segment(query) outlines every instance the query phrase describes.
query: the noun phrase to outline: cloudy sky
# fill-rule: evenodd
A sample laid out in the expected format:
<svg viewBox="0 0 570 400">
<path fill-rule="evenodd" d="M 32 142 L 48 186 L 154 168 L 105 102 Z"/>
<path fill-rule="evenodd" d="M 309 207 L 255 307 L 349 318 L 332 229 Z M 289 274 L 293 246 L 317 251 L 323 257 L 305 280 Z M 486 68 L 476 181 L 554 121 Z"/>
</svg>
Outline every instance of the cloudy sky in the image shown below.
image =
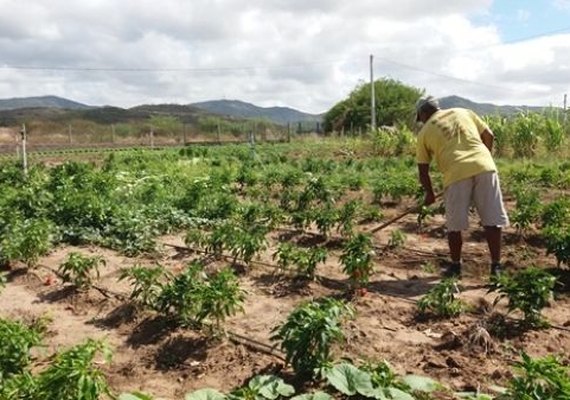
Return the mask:
<svg viewBox="0 0 570 400">
<path fill-rule="evenodd" d="M 475 100 L 502 104 L 561 105 L 564 93 L 570 92 L 570 0 L 278 0 L 80 0 L 0 0 L 0 98 L 5 98 L 53 94 L 93 105 L 108 104 L 127 107 L 145 103 L 186 103 L 216 99 L 239 99 L 263 106 L 284 105 L 310 112 L 323 112 L 344 97 L 358 84 L 369 79 L 369 54 L 375 54 L 375 77 L 387 76 L 420 87 L 437 96 L 455 94 Z"/>
</svg>

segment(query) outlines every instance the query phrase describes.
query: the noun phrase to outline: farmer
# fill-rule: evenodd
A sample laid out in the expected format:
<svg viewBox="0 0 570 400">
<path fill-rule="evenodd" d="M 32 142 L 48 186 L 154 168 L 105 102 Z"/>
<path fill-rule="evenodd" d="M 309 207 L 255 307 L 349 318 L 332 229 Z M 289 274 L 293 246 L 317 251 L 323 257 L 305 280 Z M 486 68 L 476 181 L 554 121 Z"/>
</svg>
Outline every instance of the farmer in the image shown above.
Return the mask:
<svg viewBox="0 0 570 400">
<path fill-rule="evenodd" d="M 501 273 L 501 237 L 502 227 L 508 225 L 508 217 L 504 207 L 496 166 L 491 154 L 493 146 L 494 135 L 487 125 L 471 110 L 456 108 L 442 110 L 434 97 L 428 96 L 417 101 L 416 108 L 416 120 L 423 125 L 418 135 L 417 146 L 417 160 L 419 171 L 419 179 L 425 191 L 425 205 L 431 205 L 436 201 L 429 172 L 430 162 L 434 159 L 443 176 L 446 223 L 451 260 L 451 264 L 443 274 L 448 277 L 461 277 L 462 231 L 468 229 L 469 225 L 468 217 L 470 205 L 474 203 L 484 228 L 491 258 L 490 274 L 495 275 Z"/>
</svg>

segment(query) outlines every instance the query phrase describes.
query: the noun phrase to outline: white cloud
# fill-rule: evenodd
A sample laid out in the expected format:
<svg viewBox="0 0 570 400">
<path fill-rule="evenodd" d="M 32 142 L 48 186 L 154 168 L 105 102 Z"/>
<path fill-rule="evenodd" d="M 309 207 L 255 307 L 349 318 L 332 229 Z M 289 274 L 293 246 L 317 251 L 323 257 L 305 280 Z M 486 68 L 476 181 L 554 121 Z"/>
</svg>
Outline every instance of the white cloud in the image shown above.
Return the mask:
<svg viewBox="0 0 570 400">
<path fill-rule="evenodd" d="M 520 9 L 518 10 L 517 11 L 517 20 L 520 22 L 527 22 L 531 17 L 531 12 L 525 9 Z"/>
<path fill-rule="evenodd" d="M 556 8 L 564 10 L 570 10 L 570 0 L 554 0 L 554 4 Z"/>
<path fill-rule="evenodd" d="M 355 0 L 351 2 L 339 0 L 164 0 L 160 2 L 144 0 L 88 0 L 79 2 L 27 0 L 25 7 L 15 0 L 0 0 L 0 66 L 20 66 L 117 69 L 142 69 L 147 71 L 48 71 L 0 68 L 0 97 L 54 94 L 91 104 L 108 104 L 128 106 L 151 102 L 187 103 L 218 98 L 236 98 L 262 105 L 287 105 L 313 112 L 323 111 L 342 98 L 360 81 L 368 78 L 368 54 L 376 55 L 376 76 L 389 76 L 426 89 L 435 95 L 456 94 L 480 100 L 514 103 L 549 104 L 563 92 L 570 63 L 570 36 L 559 35 L 513 45 L 501 45 L 498 28 L 490 22 L 483 25 L 471 22 L 470 15 L 488 15 L 492 0 L 465 0 L 450 2 L 431 0 Z"/>
</svg>

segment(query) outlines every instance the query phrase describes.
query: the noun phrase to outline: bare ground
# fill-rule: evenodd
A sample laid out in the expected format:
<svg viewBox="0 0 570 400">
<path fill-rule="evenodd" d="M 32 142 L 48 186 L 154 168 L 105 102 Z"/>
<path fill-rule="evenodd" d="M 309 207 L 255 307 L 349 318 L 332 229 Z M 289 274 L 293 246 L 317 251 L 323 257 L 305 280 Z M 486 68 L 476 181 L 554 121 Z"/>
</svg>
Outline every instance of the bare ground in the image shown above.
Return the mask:
<svg viewBox="0 0 570 400">
<path fill-rule="evenodd" d="M 300 242 L 315 246 L 327 245 L 331 253 L 326 264 L 318 268 L 316 282 L 304 282 L 276 273 L 275 269 L 257 264 L 240 270 L 240 281 L 247 294 L 244 313 L 231 318 L 225 324 L 229 333 L 247 338 L 241 341 L 228 338 L 209 338 L 207 334 L 179 328 L 163 317 L 139 311 L 118 294 L 128 295 L 128 284 L 117 281 L 119 270 L 136 264 L 151 264 L 157 261 L 175 272 L 196 255 L 166 247 L 158 260 L 126 258 L 106 249 L 61 247 L 39 261 L 40 267 L 32 271 L 18 270 L 11 272 L 9 285 L 0 295 L 0 316 L 29 319 L 48 316 L 52 321 L 45 348 L 36 357 L 41 358 L 53 351 L 79 343 L 88 338 L 105 339 L 114 350 L 113 364 L 104 367 L 112 387 L 118 391 L 142 390 L 163 399 L 177 399 L 190 390 L 206 387 L 228 390 L 242 384 L 255 374 L 281 372 L 290 377 L 281 355 L 268 351 L 270 332 L 300 301 L 329 295 L 344 296 L 348 282 L 339 267 L 339 247 L 313 237 L 307 237 Z M 562 288 L 544 313 L 553 325 L 560 327 L 536 331 L 518 331 L 514 323 L 491 325 L 497 318 L 490 305 L 495 297 L 486 290 L 488 263 L 485 243 L 474 220 L 464 247 L 465 270 L 461 298 L 472 305 L 472 311 L 452 320 L 421 319 L 417 317 L 415 302 L 439 281 L 439 268 L 445 266 L 447 250 L 441 218 L 432 219 L 424 233 L 417 234 L 414 218 L 410 216 L 374 236 L 374 241 L 378 248 L 375 260 L 376 272 L 373 276 L 366 296 L 352 300 L 357 311 L 357 316 L 346 324 L 347 342 L 336 350 L 336 355 L 355 359 L 387 359 L 398 372 L 428 375 L 458 390 L 470 390 L 502 383 L 511 376 L 511 367 L 522 349 L 535 357 L 553 353 L 570 362 L 570 322 L 568 286 Z M 53 272 L 70 251 L 101 254 L 107 262 L 97 283 L 98 288 L 79 293 L 61 284 Z M 545 256 L 539 240 L 522 240 L 509 228 L 505 235 L 505 256 L 508 268 L 520 268 L 533 264 L 554 269 L 554 258 Z M 385 250 L 391 229 L 398 227 L 408 235 L 404 249 Z M 498 326 L 503 328 L 499 336 L 485 337 L 479 326 Z M 164 243 L 182 245 L 180 237 L 172 236 L 160 239 Z M 570 271 L 552 269 L 566 282 L 570 285 Z M 271 263 L 272 248 L 261 256 L 261 261 Z M 504 305 L 500 304 L 497 310 L 504 313 Z M 279 234 L 271 235 L 274 244 Z"/>
</svg>

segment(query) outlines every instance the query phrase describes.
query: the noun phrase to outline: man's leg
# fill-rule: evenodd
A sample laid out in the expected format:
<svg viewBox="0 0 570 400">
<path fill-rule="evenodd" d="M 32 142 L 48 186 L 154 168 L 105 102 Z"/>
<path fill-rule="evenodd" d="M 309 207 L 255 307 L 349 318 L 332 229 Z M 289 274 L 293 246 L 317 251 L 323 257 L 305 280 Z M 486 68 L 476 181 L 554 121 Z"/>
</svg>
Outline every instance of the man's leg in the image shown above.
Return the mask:
<svg viewBox="0 0 570 400">
<path fill-rule="evenodd" d="M 498 176 L 495 172 L 490 172 L 481 174 L 475 177 L 474 195 L 474 200 L 483 225 L 485 228 L 485 234 L 490 253 L 491 263 L 491 274 L 495 275 L 501 272 L 501 245 L 502 227 L 509 225 L 508 216 L 504 207 Z"/>
<path fill-rule="evenodd" d="M 450 256 L 452 264 L 444 273 L 445 276 L 459 276 L 461 272 L 462 236 L 462 231 L 468 229 L 469 224 L 468 217 L 470 203 L 473 183 L 471 178 L 451 184 L 445 191 L 446 224 L 448 232 L 448 241 L 450 252 Z"/>
<path fill-rule="evenodd" d="M 463 245 L 462 238 L 462 231 L 449 231 L 448 234 L 448 241 L 450 253 L 451 260 L 453 264 L 461 264 L 462 243 Z"/>
<path fill-rule="evenodd" d="M 487 243 L 489 248 L 491 259 L 492 264 L 499 264 L 501 261 L 501 240 L 502 228 L 497 226 L 484 226 Z"/>
</svg>

